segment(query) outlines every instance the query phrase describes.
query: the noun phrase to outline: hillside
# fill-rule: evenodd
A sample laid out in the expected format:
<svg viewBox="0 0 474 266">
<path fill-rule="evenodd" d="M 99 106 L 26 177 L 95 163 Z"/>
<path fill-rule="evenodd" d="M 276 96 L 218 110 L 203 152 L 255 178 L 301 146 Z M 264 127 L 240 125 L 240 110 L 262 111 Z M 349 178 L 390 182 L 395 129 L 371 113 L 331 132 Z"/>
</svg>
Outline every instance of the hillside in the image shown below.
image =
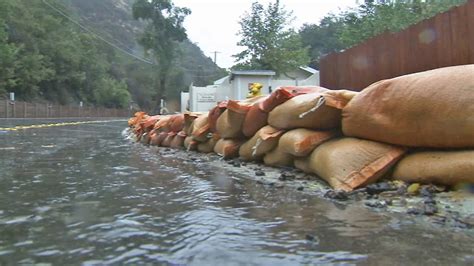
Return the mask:
<svg viewBox="0 0 474 266">
<path fill-rule="evenodd" d="M 135 55 L 143 58 L 143 50 L 137 42 L 136 39 L 142 31 L 145 25 L 142 22 L 134 20 L 131 13 L 132 7 L 134 0 L 62 0 L 71 9 L 81 22 L 81 23 L 112 42 L 117 45 Z M 209 84 L 218 79 L 226 74 L 225 70 L 216 66 L 210 58 L 204 55 L 200 48 L 189 40 L 180 43 L 180 49 L 182 54 L 178 61 L 178 73 L 176 73 L 174 81 L 179 81 L 173 90 L 167 92 L 169 98 L 177 98 L 180 91 L 185 91 L 191 82 L 199 86 L 203 86 Z M 131 91 L 135 93 L 137 98 L 143 97 L 144 93 L 139 91 L 130 83 Z M 140 62 L 127 55 L 127 60 L 133 60 L 135 64 Z"/>
<path fill-rule="evenodd" d="M 146 61 L 143 50 L 137 43 L 136 39 L 144 27 L 143 23 L 134 20 L 131 14 L 132 0 L 56 0 L 26 1 L 0 0 L 0 98 L 5 98 L 8 92 L 15 92 L 17 100 L 36 101 L 46 101 L 64 104 L 78 104 L 82 102 L 86 105 L 113 107 L 127 107 L 131 104 L 148 110 L 156 108 L 157 102 L 153 88 L 156 83 L 156 66 Z M 169 100 L 177 99 L 180 91 L 186 90 L 191 82 L 200 85 L 205 85 L 225 75 L 225 71 L 217 67 L 210 58 L 206 57 L 198 47 L 188 40 L 179 45 L 181 52 L 172 69 L 172 74 L 167 84 L 164 96 Z"/>
</svg>

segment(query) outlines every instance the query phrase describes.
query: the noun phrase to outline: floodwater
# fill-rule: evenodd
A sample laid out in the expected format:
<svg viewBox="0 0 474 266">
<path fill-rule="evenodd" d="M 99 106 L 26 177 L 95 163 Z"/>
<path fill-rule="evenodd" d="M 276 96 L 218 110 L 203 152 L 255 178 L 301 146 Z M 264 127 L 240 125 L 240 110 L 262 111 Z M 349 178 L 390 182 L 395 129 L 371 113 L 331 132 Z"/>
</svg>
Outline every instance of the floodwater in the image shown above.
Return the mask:
<svg viewBox="0 0 474 266">
<path fill-rule="evenodd" d="M 0 133 L 0 265 L 47 263 L 58 265 L 82 264 L 89 265 L 139 263 L 182 265 L 296 265 L 300 264 L 427 265 L 472 265 L 474 261 L 474 235 L 472 231 L 443 228 L 416 223 L 411 216 L 372 211 L 359 204 L 341 204 L 288 188 L 275 188 L 263 185 L 206 163 L 198 163 L 175 156 L 160 155 L 156 149 L 129 142 L 121 133 L 126 126 L 124 121 L 34 129 Z M 37 124 L 44 121 L 0 121 L 0 127 L 19 124 Z"/>
</svg>

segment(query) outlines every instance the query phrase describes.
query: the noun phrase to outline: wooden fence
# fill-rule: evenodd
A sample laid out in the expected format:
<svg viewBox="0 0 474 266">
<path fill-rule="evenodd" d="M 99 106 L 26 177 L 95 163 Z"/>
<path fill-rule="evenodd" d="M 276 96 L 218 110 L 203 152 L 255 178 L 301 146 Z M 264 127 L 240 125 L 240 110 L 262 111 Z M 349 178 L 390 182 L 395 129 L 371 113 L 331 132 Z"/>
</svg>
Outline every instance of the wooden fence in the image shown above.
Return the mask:
<svg viewBox="0 0 474 266">
<path fill-rule="evenodd" d="M 131 116 L 131 111 L 126 109 L 112 109 L 97 107 L 68 106 L 46 103 L 31 103 L 18 101 L 0 100 L 0 118 L 50 118 L 73 117 L 127 117 Z"/>
<path fill-rule="evenodd" d="M 434 17 L 423 21 L 397 33 L 384 33 L 342 52 L 329 54 L 320 61 L 320 76 L 321 86 L 333 89 L 347 89 L 359 91 L 374 82 L 384 79 L 411 73 L 448 66 L 474 63 L 474 0 L 469 0 L 466 4 L 451 9 Z"/>
</svg>

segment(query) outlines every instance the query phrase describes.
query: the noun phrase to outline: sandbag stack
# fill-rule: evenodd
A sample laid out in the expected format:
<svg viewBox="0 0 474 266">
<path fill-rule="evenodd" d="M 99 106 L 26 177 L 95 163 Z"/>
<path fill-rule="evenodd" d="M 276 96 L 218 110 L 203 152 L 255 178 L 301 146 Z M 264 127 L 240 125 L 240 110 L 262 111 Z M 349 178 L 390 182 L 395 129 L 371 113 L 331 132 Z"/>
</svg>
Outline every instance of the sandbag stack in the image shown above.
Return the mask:
<svg viewBox="0 0 474 266">
<path fill-rule="evenodd" d="M 136 113 L 128 124 L 141 142 L 176 148 L 181 147 L 206 153 L 214 152 L 225 158 L 239 157 L 243 160 L 262 162 L 271 166 L 293 166 L 305 172 L 317 175 L 334 188 L 347 191 L 363 187 L 387 176 L 408 182 L 434 183 L 452 185 L 462 182 L 474 183 L 474 64 L 427 71 L 376 82 L 359 93 L 345 90 L 330 90 L 320 87 L 281 87 L 269 95 L 239 101 L 231 100 L 219 103 L 207 113 L 186 113 L 182 115 L 164 116 L 149 116 L 144 113 Z"/>
</svg>

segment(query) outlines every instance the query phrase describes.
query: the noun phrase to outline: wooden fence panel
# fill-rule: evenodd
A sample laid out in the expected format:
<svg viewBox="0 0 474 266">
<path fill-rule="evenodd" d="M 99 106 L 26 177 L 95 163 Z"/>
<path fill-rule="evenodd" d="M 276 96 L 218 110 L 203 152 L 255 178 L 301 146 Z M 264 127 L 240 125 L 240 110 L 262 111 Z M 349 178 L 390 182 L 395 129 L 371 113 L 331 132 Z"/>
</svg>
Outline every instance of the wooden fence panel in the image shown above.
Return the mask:
<svg viewBox="0 0 474 266">
<path fill-rule="evenodd" d="M 348 49 L 343 52 L 330 54 L 322 58 L 320 64 L 320 78 L 321 86 L 333 89 L 350 89 L 359 91 L 374 82 L 384 79 L 426 70 L 455 65 L 474 64 L 474 0 L 469 0 L 466 4 L 451 9 L 432 18 L 423 21 L 397 33 L 383 33 L 363 43 Z"/>
</svg>

